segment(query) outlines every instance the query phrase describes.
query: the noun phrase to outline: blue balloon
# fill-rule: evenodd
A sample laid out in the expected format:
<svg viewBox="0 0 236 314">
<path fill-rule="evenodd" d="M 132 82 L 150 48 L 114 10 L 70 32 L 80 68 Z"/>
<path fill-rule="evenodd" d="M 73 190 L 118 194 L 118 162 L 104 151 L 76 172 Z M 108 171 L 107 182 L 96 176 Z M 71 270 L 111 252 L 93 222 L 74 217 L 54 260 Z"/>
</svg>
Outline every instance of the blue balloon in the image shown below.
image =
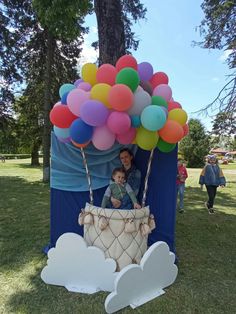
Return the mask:
<svg viewBox="0 0 236 314">
<path fill-rule="evenodd" d="M 65 92 L 61 98 L 61 102 L 63 105 L 67 105 L 67 97 L 69 93 L 70 92 L 66 92 L 66 94 Z"/>
<path fill-rule="evenodd" d="M 161 107 L 152 105 L 148 105 L 150 106 L 145 107 L 141 114 L 141 122 L 144 128 L 150 131 L 156 131 L 162 128 L 166 122 L 166 115 L 164 111 Z"/>
<path fill-rule="evenodd" d="M 64 84 L 60 87 L 59 92 L 60 98 L 62 98 L 62 96 L 66 93 L 71 91 L 71 90 L 76 88 L 74 84 L 69 83 L 65 83 L 67 84 Z"/>
<path fill-rule="evenodd" d="M 93 127 L 87 124 L 80 118 L 79 118 L 75 120 L 74 120 L 71 125 L 70 128 L 70 136 L 72 140 L 79 144 L 83 144 L 91 140 L 93 133 Z"/>
<path fill-rule="evenodd" d="M 70 137 L 70 132 L 69 128 L 60 128 L 56 126 L 53 127 L 55 135 L 59 138 L 61 138 L 65 139 L 69 137 Z"/>
<path fill-rule="evenodd" d="M 132 115 L 130 116 L 131 120 L 131 126 L 135 128 L 136 128 L 140 127 L 141 123 L 140 116 L 138 115 Z"/>
</svg>

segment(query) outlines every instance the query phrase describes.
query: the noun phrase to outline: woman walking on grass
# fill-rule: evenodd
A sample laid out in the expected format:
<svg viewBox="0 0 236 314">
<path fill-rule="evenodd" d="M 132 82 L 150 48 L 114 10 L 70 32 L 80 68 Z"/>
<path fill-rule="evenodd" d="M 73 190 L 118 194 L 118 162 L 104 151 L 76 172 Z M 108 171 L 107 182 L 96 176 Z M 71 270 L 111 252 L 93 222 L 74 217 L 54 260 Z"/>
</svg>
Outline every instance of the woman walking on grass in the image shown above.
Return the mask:
<svg viewBox="0 0 236 314">
<path fill-rule="evenodd" d="M 209 155 L 207 159 L 207 163 L 203 169 L 200 175 L 199 182 L 201 189 L 205 183 L 208 195 L 208 200 L 209 201 L 205 202 L 205 205 L 208 210 L 209 214 L 214 214 L 214 208 L 213 208 L 216 195 L 217 189 L 218 186 L 223 187 L 226 185 L 226 181 L 222 171 L 218 164 L 217 165 L 217 160 L 215 155 Z"/>
</svg>

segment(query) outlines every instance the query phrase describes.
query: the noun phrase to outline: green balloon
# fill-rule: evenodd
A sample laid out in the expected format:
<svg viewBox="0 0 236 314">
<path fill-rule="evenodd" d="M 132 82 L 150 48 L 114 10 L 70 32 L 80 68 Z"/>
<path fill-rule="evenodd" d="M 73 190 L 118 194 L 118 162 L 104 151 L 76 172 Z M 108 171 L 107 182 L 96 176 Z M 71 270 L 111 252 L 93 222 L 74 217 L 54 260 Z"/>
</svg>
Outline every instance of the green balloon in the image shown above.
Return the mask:
<svg viewBox="0 0 236 314">
<path fill-rule="evenodd" d="M 159 137 L 156 131 L 150 131 L 142 127 L 140 127 L 137 132 L 136 137 L 136 142 L 138 146 L 144 150 L 151 150 L 156 147 L 158 140 Z"/>
<path fill-rule="evenodd" d="M 163 97 L 159 96 L 152 96 L 152 104 L 155 105 L 162 106 L 166 108 L 168 108 L 168 104 L 167 102 Z"/>
<path fill-rule="evenodd" d="M 164 141 L 160 138 L 159 139 L 159 140 L 157 144 L 158 149 L 162 152 L 165 153 L 171 152 L 176 146 L 176 144 L 174 144 L 168 143 Z"/>
<path fill-rule="evenodd" d="M 116 76 L 116 84 L 123 84 L 128 86 L 132 91 L 133 92 L 136 90 L 140 82 L 139 76 L 137 70 L 136 72 L 133 68 L 127 67 L 125 68 L 123 68 Z"/>
</svg>

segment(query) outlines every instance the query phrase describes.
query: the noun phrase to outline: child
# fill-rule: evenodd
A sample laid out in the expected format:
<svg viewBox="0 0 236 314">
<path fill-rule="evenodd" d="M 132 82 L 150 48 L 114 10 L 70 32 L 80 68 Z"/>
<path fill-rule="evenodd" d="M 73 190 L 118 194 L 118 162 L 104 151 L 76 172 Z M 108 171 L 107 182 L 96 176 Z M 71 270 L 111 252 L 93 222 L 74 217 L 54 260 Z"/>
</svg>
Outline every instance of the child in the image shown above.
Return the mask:
<svg viewBox="0 0 236 314">
<path fill-rule="evenodd" d="M 140 209 L 141 207 L 137 201 L 135 194 L 128 183 L 125 183 L 125 171 L 121 168 L 115 168 L 112 173 L 112 180 L 115 181 L 111 183 L 106 190 L 102 201 L 101 207 L 105 209 L 108 205 L 109 207 L 111 197 L 112 197 L 121 201 L 121 205 L 120 205 L 119 209 L 133 209 L 131 208 Z"/>
<path fill-rule="evenodd" d="M 205 184 L 207 190 L 208 196 L 208 200 L 209 201 L 205 202 L 205 205 L 208 210 L 209 214 L 214 214 L 214 210 L 213 207 L 216 194 L 218 185 L 219 186 L 224 187 L 226 183 L 226 181 L 222 171 L 218 165 L 217 160 L 215 155 L 209 155 L 207 159 L 207 163 L 200 174 L 199 183 L 201 185 L 201 189 L 204 184 Z"/>
<path fill-rule="evenodd" d="M 177 182 L 176 180 L 177 187 L 177 200 L 179 194 L 179 212 L 182 213 L 184 212 L 184 196 L 185 186 L 185 182 L 188 176 L 188 174 L 185 166 L 183 160 L 179 159 L 178 158 L 177 175 Z"/>
</svg>

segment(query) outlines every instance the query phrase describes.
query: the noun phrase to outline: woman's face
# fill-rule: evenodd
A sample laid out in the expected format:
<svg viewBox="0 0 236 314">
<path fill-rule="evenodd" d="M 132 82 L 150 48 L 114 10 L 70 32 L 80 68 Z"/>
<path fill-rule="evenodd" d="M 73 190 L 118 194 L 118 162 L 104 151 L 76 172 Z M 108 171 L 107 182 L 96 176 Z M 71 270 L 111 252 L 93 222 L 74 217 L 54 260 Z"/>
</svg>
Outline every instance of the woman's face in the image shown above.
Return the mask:
<svg viewBox="0 0 236 314">
<path fill-rule="evenodd" d="M 121 162 L 125 169 L 129 169 L 131 167 L 132 159 L 133 157 L 128 153 L 130 152 L 125 151 L 121 153 L 120 154 L 120 158 Z"/>
</svg>

